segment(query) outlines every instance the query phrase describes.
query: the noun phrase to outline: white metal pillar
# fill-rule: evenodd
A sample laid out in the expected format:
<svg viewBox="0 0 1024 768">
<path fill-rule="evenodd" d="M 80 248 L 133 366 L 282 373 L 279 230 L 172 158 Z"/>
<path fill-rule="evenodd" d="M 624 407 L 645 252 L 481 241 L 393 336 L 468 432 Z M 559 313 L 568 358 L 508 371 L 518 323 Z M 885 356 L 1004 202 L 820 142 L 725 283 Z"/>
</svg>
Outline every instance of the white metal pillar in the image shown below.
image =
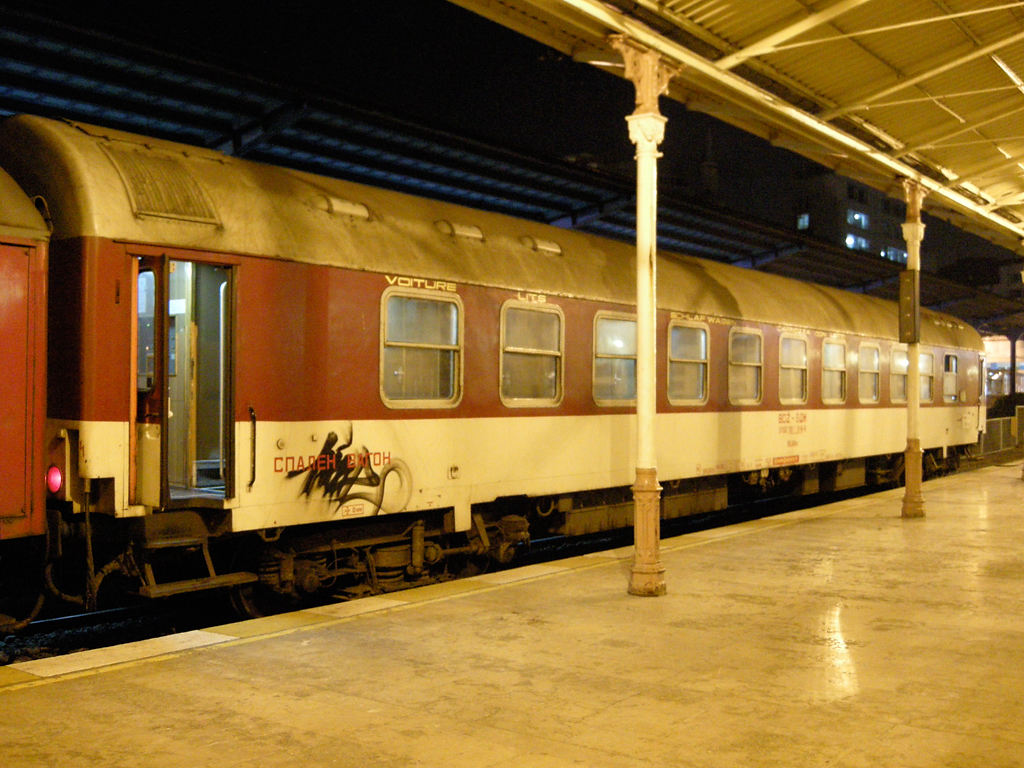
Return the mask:
<svg viewBox="0 0 1024 768">
<path fill-rule="evenodd" d="M 925 515 L 923 498 L 921 489 L 923 476 L 919 418 L 921 389 L 920 372 L 920 300 L 919 285 L 920 263 L 920 244 L 923 239 L 925 226 L 921 220 L 921 206 L 925 190 L 920 183 L 906 178 L 904 185 L 907 207 L 906 220 L 902 227 L 908 253 L 907 272 L 911 278 L 904 284 L 908 287 L 909 296 L 901 296 L 901 303 L 910 304 L 906 310 L 913 313 L 911 320 L 901 332 L 901 340 L 908 342 L 907 403 L 907 443 L 905 455 L 905 492 L 902 505 L 902 518 L 919 518 Z"/>
<path fill-rule="evenodd" d="M 660 560 L 660 486 L 657 479 L 655 436 L 656 392 L 656 252 L 657 172 L 658 147 L 663 138 L 666 120 L 659 112 L 658 97 L 667 90 L 669 81 L 675 70 L 665 65 L 654 51 L 638 45 L 623 36 L 614 36 L 611 42 L 624 58 L 627 76 L 634 84 L 636 92 L 636 109 L 627 118 L 630 139 L 636 146 L 637 174 L 636 229 L 637 345 L 637 420 L 636 473 L 634 487 L 634 557 L 628 589 L 630 594 L 645 596 L 663 595 L 666 591 L 664 568 Z"/>
</svg>

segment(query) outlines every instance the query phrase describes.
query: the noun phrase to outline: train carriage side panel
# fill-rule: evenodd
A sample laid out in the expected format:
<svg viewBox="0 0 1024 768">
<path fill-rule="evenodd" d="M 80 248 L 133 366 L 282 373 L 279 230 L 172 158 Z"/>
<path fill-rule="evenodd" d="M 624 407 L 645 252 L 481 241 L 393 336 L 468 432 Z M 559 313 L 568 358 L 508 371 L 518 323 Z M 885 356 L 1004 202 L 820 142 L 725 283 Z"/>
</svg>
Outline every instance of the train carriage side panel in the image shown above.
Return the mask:
<svg viewBox="0 0 1024 768">
<path fill-rule="evenodd" d="M 45 414 L 46 373 L 45 368 L 46 299 L 47 227 L 42 217 L 25 194 L 5 172 L 0 171 L 0 500 L 0 540 L 43 533 L 45 529 L 45 452 L 43 433 Z"/>
<path fill-rule="evenodd" d="M 102 510 L 123 516 L 129 510 L 129 428 L 134 405 L 131 384 L 132 321 L 134 316 L 131 264 L 123 245 L 93 237 L 55 240 L 51 248 L 49 317 L 50 329 L 48 415 L 47 431 L 52 440 L 71 439 L 77 450 L 69 451 L 73 464 L 67 468 L 70 499 L 78 501 L 84 480 L 104 480 L 104 487 L 92 489 Z"/>
</svg>

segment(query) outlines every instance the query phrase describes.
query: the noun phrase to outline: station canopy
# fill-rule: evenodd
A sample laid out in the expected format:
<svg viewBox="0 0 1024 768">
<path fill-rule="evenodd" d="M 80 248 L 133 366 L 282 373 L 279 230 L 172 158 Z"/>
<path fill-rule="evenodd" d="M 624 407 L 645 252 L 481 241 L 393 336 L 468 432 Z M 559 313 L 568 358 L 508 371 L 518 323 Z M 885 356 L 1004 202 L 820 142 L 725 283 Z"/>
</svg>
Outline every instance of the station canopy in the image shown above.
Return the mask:
<svg viewBox="0 0 1024 768">
<path fill-rule="evenodd" d="M 798 0 L 455 0 L 458 4 L 578 59 L 611 69 L 622 66 L 608 38 L 620 33 L 658 52 L 667 65 L 679 67 L 668 96 L 896 197 L 901 197 L 900 178 L 918 178 L 928 189 L 925 208 L 1018 252 L 1024 239 L 1024 2 L 959 0 L 839 0 L 830 3 Z"/>
</svg>

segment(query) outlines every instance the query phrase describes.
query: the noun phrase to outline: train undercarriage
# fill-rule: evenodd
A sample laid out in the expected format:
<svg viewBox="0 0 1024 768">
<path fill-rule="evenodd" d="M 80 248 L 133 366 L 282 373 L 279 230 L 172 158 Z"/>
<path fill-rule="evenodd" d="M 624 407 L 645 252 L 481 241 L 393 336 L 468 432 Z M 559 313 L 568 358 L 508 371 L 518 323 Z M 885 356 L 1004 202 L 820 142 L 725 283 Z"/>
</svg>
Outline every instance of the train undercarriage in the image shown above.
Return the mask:
<svg viewBox="0 0 1024 768">
<path fill-rule="evenodd" d="M 226 531 L 226 513 L 207 510 L 175 510 L 123 521 L 86 511 L 75 516 L 51 509 L 49 533 L 41 540 L 3 542 L 0 559 L 0 632 L 18 631 L 39 613 L 45 597 L 89 610 L 112 601 L 159 598 L 212 589 L 227 590 L 234 608 L 243 616 L 257 616 L 321 599 L 349 599 L 395 591 L 460 577 L 517 562 L 536 539 L 575 538 L 632 526 L 632 490 L 627 486 L 546 497 L 507 497 L 473 507 L 470 531 L 455 533 L 450 509 L 232 535 Z M 827 493 L 860 487 L 893 487 L 902 480 L 902 453 L 846 461 L 755 470 L 741 473 L 662 482 L 662 519 L 716 513 L 731 506 L 765 499 Z M 925 478 L 957 470 L 963 449 L 926 451 L 924 461 Z"/>
</svg>

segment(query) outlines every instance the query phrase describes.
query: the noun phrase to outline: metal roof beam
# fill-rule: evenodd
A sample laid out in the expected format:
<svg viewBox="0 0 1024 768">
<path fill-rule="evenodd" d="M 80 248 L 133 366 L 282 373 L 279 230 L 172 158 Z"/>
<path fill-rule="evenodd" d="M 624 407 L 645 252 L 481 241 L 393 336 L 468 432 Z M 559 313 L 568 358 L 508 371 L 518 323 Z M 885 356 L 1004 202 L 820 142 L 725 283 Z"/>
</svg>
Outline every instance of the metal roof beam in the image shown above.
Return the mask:
<svg viewBox="0 0 1024 768">
<path fill-rule="evenodd" d="M 898 274 L 893 274 L 885 277 L 868 282 L 849 286 L 846 290 L 857 293 L 867 293 L 897 281 L 899 278 Z"/>
<path fill-rule="evenodd" d="M 0 66 L 5 83 L 10 77 L 19 75 L 40 84 L 47 83 L 52 88 L 89 92 L 102 92 L 142 104 L 165 103 L 192 105 L 203 110 L 207 120 L 231 111 L 257 111 L 266 103 L 251 92 L 181 67 L 172 70 L 156 55 L 144 50 L 121 53 L 107 41 L 91 38 L 73 43 L 43 31 L 34 31 L 29 35 L 0 27 Z"/>
<path fill-rule="evenodd" d="M 970 297 L 955 297 L 946 300 L 933 303 L 926 305 L 928 309 L 935 311 L 943 312 L 947 310 L 948 308 L 966 301 L 970 300 Z"/>
<path fill-rule="evenodd" d="M 989 55 L 1014 43 L 1024 40 L 1024 32 L 1019 32 L 989 45 L 974 50 L 956 58 L 942 61 L 943 63 L 912 76 L 902 79 L 891 85 L 860 97 L 856 103 L 837 107 L 819 114 L 820 119 L 830 121 L 849 112 L 857 110 L 891 94 L 910 87 L 981 57 Z"/>
<path fill-rule="evenodd" d="M 364 158 L 353 156 L 347 159 L 325 156 L 314 151 L 304 150 L 289 150 L 274 143 L 256 151 L 259 159 L 268 162 L 318 174 L 339 177 L 437 199 L 452 201 L 489 210 L 507 212 L 514 210 L 523 217 L 539 219 L 549 212 L 539 205 L 521 205 L 517 207 L 509 199 L 494 192 L 469 190 L 454 180 L 442 176 L 430 178 L 413 176 L 405 169 L 375 167 L 363 162 Z"/>
<path fill-rule="evenodd" d="M 722 57 L 714 63 L 722 70 L 730 70 L 747 59 L 767 54 L 777 50 L 777 46 L 809 30 L 828 22 L 852 9 L 864 4 L 871 0 L 841 0 L 829 7 L 805 17 L 797 17 L 796 21 L 740 50 Z"/>
<path fill-rule="evenodd" d="M 992 323 L 1002 323 L 1013 318 L 1019 318 L 1017 322 L 1011 325 L 1000 327 L 999 332 L 1007 334 L 1007 327 L 1011 329 L 1015 332 L 1019 331 L 1024 332 L 1024 306 L 1019 311 L 1013 312 L 1006 312 L 994 315 L 984 316 L 975 315 L 973 319 L 977 325 L 986 325 Z"/>
<path fill-rule="evenodd" d="M 1019 205 L 1024 202 L 1024 192 L 1007 195 L 997 199 L 987 207 L 991 210 L 995 210 L 1001 208 Z"/>
<path fill-rule="evenodd" d="M 635 202 L 635 196 L 619 196 L 596 204 L 573 210 L 548 221 L 547 223 L 554 226 L 567 229 L 575 229 L 587 224 L 600 220 L 609 214 L 623 210 Z"/>
<path fill-rule="evenodd" d="M 857 37 L 857 38 L 875 34 L 895 31 L 907 28 L 940 22 L 951 21 L 964 17 L 1015 8 L 1024 6 L 1024 2 L 1018 1 L 991 7 L 957 12 L 948 12 L 943 15 L 867 29 L 858 30 L 853 32 L 775 46 L 774 51 L 782 51 Z M 965 31 L 967 35 L 967 30 L 962 25 L 958 24 Z M 949 10 L 942 6 L 944 10 Z"/>
<path fill-rule="evenodd" d="M 294 129 L 278 137 L 273 144 L 256 147 L 253 154 L 282 165 L 299 164 L 305 169 L 327 175 L 356 176 L 394 188 L 401 187 L 459 202 L 545 221 L 559 212 L 584 203 L 588 197 L 562 190 L 558 184 L 518 173 L 514 167 L 484 163 L 485 158 L 469 154 L 457 157 L 447 152 L 450 148 L 425 142 L 419 148 L 383 141 L 371 146 L 340 134 L 329 135 Z"/>
<path fill-rule="evenodd" d="M 781 241 L 792 242 L 789 232 L 778 226 L 766 225 L 762 222 L 760 228 L 751 217 L 745 221 L 727 217 L 725 213 L 701 207 L 699 203 L 692 204 L 688 201 L 676 199 L 672 200 L 665 196 L 659 203 L 659 225 L 696 229 L 707 235 L 720 238 L 734 243 L 741 243 L 749 250 L 770 250 Z"/>
<path fill-rule="evenodd" d="M 256 146 L 265 142 L 297 123 L 308 112 L 309 106 L 304 102 L 290 102 L 281 105 L 260 118 L 232 131 L 229 135 L 223 136 L 211 143 L 211 147 L 223 152 L 243 157 Z"/>
<path fill-rule="evenodd" d="M 1000 160 L 984 164 L 977 164 L 973 166 L 960 168 L 960 175 L 955 179 L 950 181 L 946 186 L 955 186 L 974 179 L 988 175 L 995 172 L 1012 169 L 1024 162 L 1024 154 L 1008 157 L 1001 156 Z"/>
<path fill-rule="evenodd" d="M 735 266 L 743 267 L 753 269 L 758 269 L 776 260 L 801 252 L 804 248 L 799 245 L 793 245 L 751 255 L 747 257 L 732 261 L 729 263 Z"/>
<path fill-rule="evenodd" d="M 939 136 L 916 144 L 909 144 L 900 149 L 893 152 L 892 156 L 897 159 L 908 154 L 929 149 L 941 149 L 947 140 L 978 129 L 990 124 L 1006 118 L 1014 114 L 1024 111 L 1024 106 L 1009 107 L 1008 104 L 1019 104 L 1019 97 L 1011 100 L 1003 100 L 986 110 L 985 116 L 971 122 L 961 124 L 955 129 Z"/>
<path fill-rule="evenodd" d="M 984 88 L 981 88 L 942 94 L 891 100 L 882 102 L 875 102 L 864 107 L 864 111 L 876 109 L 923 103 L 927 102 L 934 103 L 949 99 L 1003 92 L 1021 90 L 1015 85 L 1009 85 Z"/>
</svg>

